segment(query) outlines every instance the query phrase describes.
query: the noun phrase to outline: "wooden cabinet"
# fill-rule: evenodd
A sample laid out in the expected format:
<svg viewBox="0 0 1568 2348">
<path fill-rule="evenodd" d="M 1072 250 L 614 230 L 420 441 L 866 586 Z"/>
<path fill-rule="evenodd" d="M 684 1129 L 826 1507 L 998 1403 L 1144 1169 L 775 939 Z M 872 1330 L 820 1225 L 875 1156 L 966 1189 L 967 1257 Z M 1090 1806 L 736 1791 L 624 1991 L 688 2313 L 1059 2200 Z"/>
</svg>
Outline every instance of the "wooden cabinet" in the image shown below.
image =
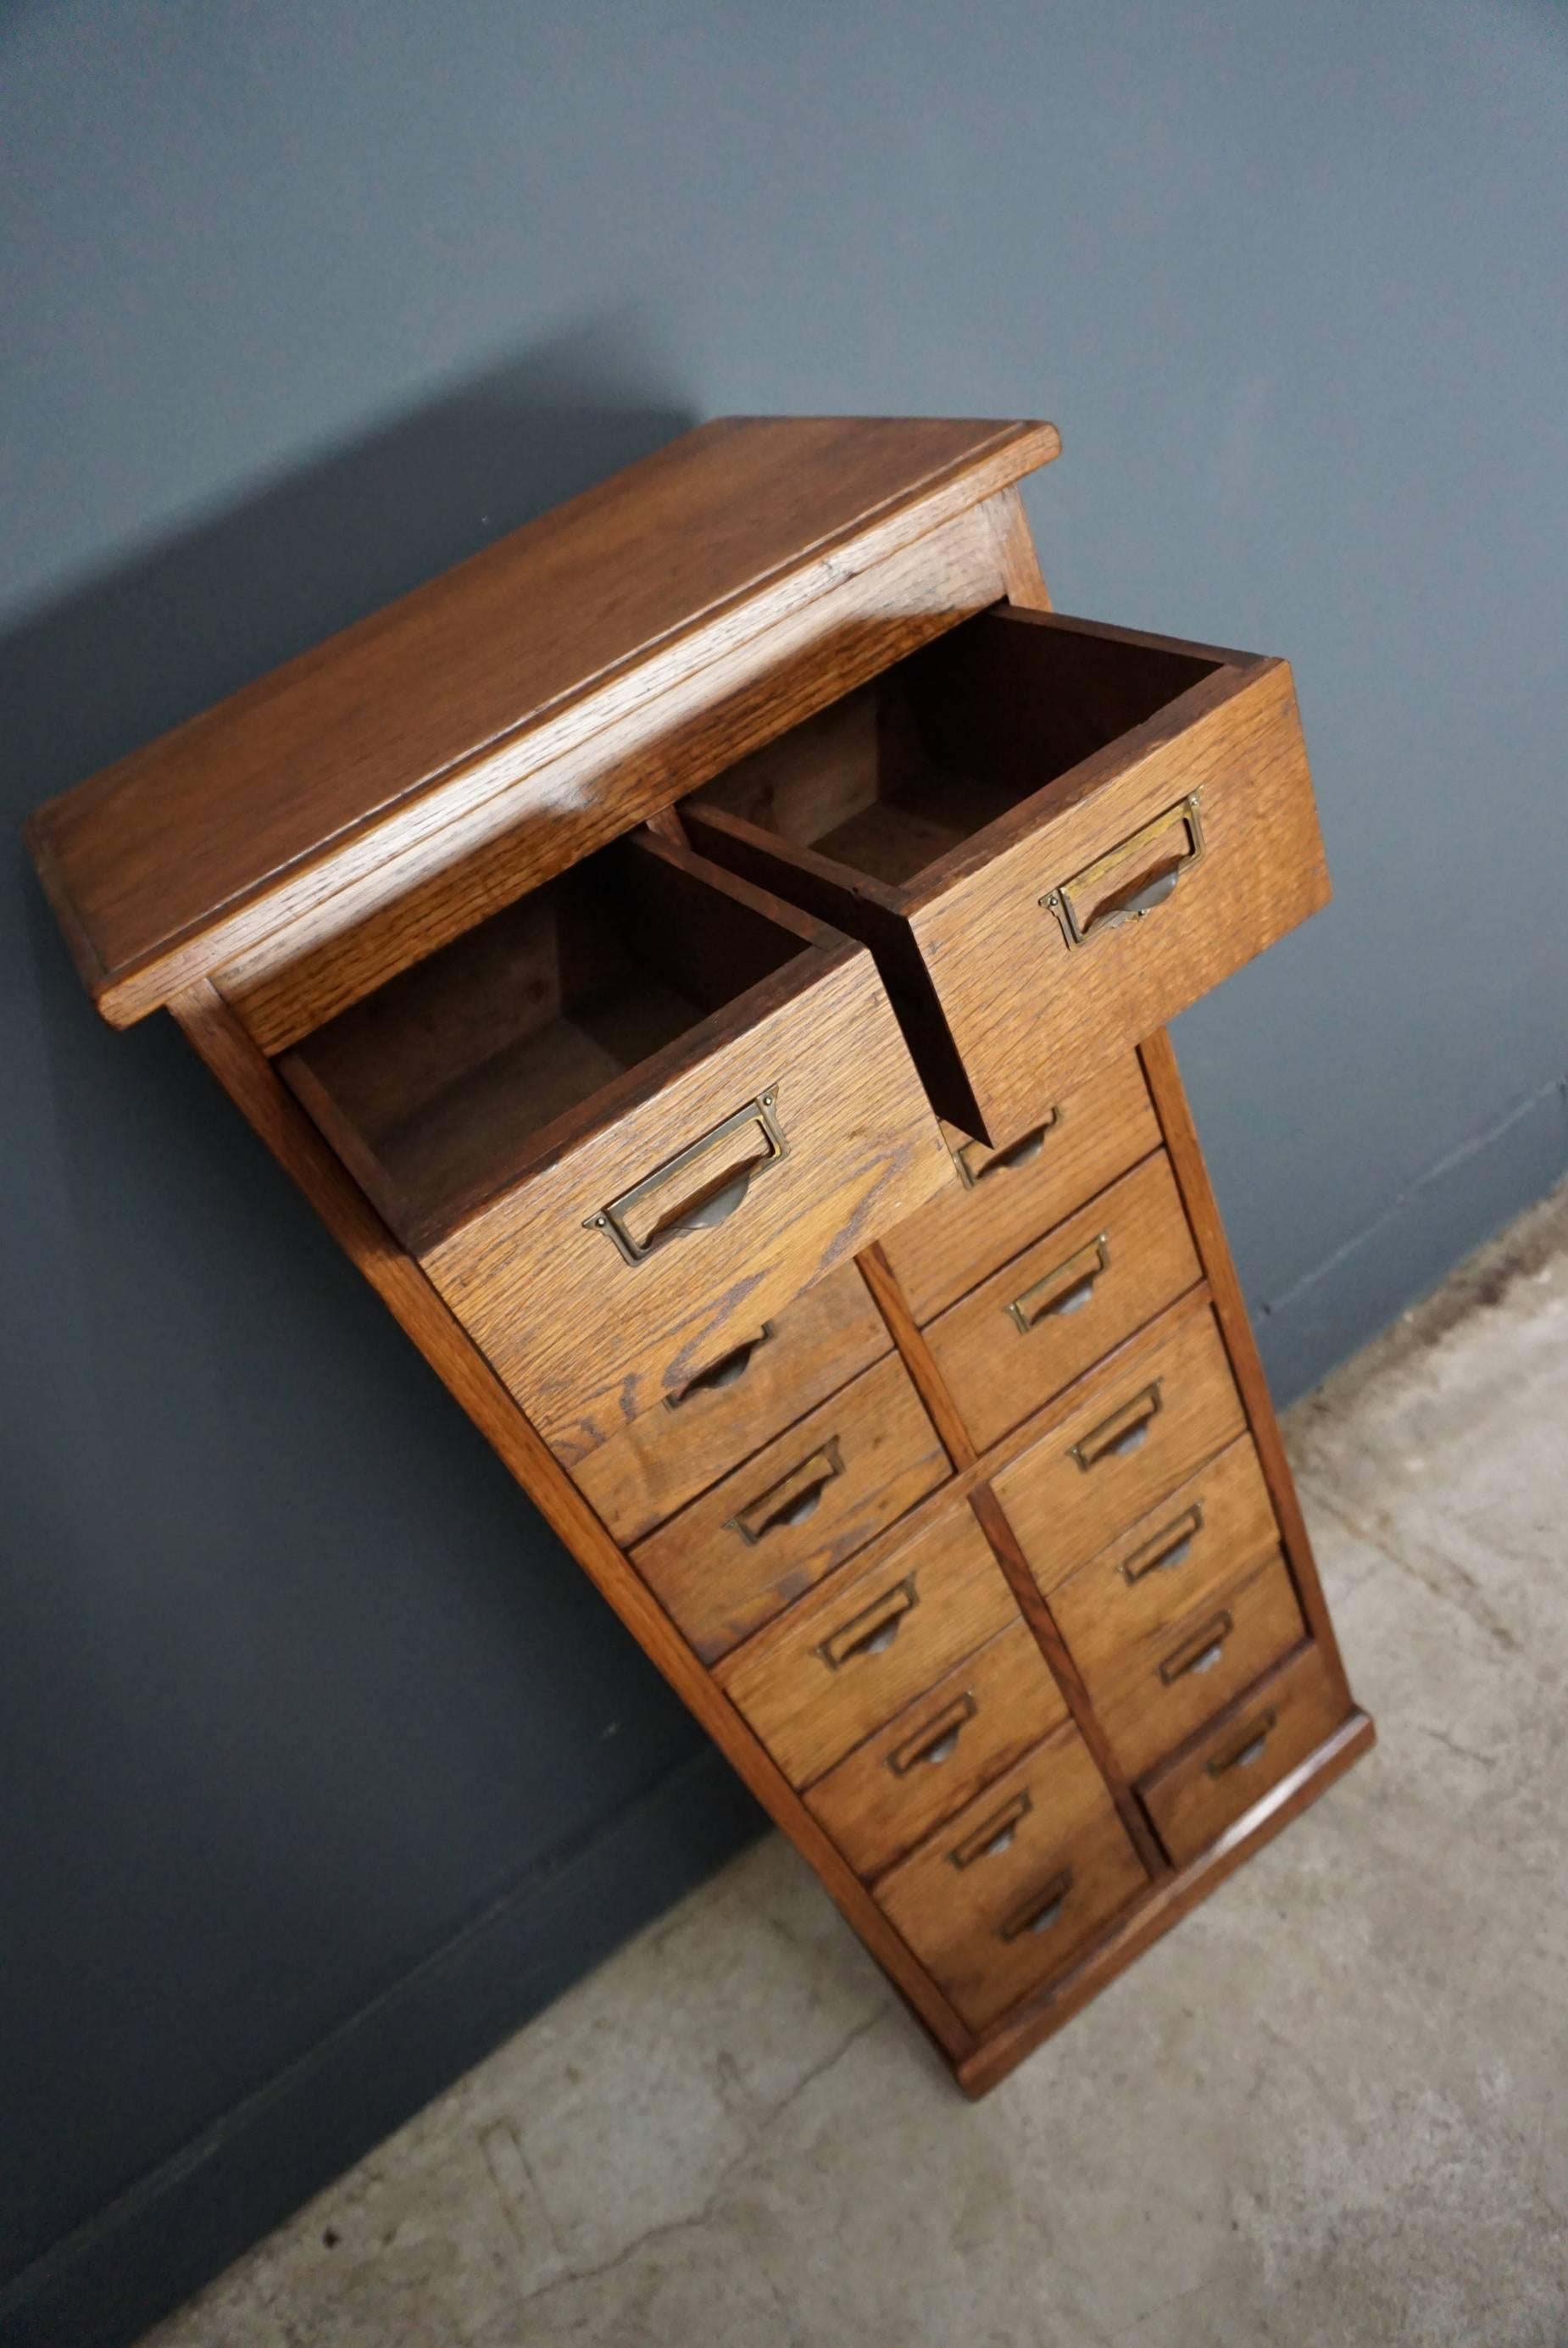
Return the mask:
<svg viewBox="0 0 1568 2348">
<path fill-rule="evenodd" d="M 1323 903 L 1327 884 L 1286 665 L 1050 613 L 1016 485 L 1057 449 L 1047 425 L 767 418 L 708 425 L 38 812 L 33 852 L 94 1000 L 117 1025 L 166 1006 L 600 1588 L 799 1849 L 972 2093 L 982 2092 L 1357 1757 L 1373 1732 L 1351 1699 L 1163 1022 Z"/>
</svg>

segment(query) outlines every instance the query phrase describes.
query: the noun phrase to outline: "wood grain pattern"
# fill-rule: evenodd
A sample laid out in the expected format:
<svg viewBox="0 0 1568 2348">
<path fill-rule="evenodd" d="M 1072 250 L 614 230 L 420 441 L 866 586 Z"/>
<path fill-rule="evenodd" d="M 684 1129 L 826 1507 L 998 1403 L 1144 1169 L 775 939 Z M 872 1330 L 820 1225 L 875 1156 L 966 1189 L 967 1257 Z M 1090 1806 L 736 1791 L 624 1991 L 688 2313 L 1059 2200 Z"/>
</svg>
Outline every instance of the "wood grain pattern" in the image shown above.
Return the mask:
<svg viewBox="0 0 1568 2348">
<path fill-rule="evenodd" d="M 1012 1588 L 1014 1598 L 1063 1696 L 1078 1734 L 1103 1780 L 1135 1849 L 1150 1875 L 1161 1872 L 1168 1863 L 1130 1783 L 1121 1771 L 1048 1603 L 1030 1576 L 1011 1526 L 989 1484 L 981 1479 L 970 1490 L 970 1503 Z"/>
<path fill-rule="evenodd" d="M 574 1479 L 618 1540 L 634 1543 L 892 1348 L 892 1339 L 858 1270 L 851 1263 L 804 1292 L 777 1315 L 707 1364 L 682 1395 L 642 1414 L 575 1464 Z"/>
<path fill-rule="evenodd" d="M 1250 1426 L 1307 1624 L 1333 1682 L 1347 1707 L 1351 1702 L 1343 1663 L 1245 1303 L 1169 1035 L 1161 1029 L 1144 1041 L 1139 1053 L 1211 1290 L 1214 1310 Z"/>
<path fill-rule="evenodd" d="M 632 1562 L 699 1657 L 712 1664 L 808 1591 L 947 1478 L 950 1465 L 901 1363 L 890 1356 L 805 1416 L 632 1550 Z M 796 1519 L 790 1511 L 811 1490 L 818 1496 L 807 1512 Z"/>
<path fill-rule="evenodd" d="M 1329 1789 L 1375 1744 L 1377 1732 L 1364 1714 L 1355 1712 L 1294 1770 L 1284 1776 L 1188 1866 L 1159 1881 L 1107 1931 L 1089 1945 L 1062 1976 L 992 2026 L 972 2053 L 954 2065 L 959 2085 L 973 2100 L 985 2096 L 1166 1932 Z"/>
<path fill-rule="evenodd" d="M 1199 1467 L 1245 1431 L 1244 1416 L 1212 1313 L 1178 1305 L 1078 1385 L 1013 1457 L 989 1478 L 993 1490 L 1026 1556 L 1047 1560 L 1045 1587 L 1054 1585 L 1186 1481 Z M 1135 1448 L 1102 1451 L 1087 1469 L 1079 1466 L 1075 1447 L 1093 1453 L 1104 1428 L 1119 1425 L 1121 1414 L 1143 1409 L 1153 1388 L 1158 1388 L 1160 1407 L 1141 1423 L 1148 1432 Z"/>
<path fill-rule="evenodd" d="M 1303 1643 L 1143 1781 L 1139 1790 L 1167 1850 L 1177 1866 L 1191 1862 L 1281 1779 L 1288 1776 L 1345 1723 L 1349 1710 L 1336 1677 L 1315 1645 Z"/>
<path fill-rule="evenodd" d="M 1147 1887 L 1148 1878 L 1081 1738 L 1069 1722 L 1056 1730 L 1034 1754 L 989 1787 L 876 1885 L 879 1903 L 972 2027 L 981 2029 L 1041 1980 L 1063 1970 L 1083 1943 Z M 1051 1920 L 1037 1933 L 1020 1921 L 1036 1902 Z"/>
<path fill-rule="evenodd" d="M 842 1264 L 944 1180 L 948 1158 L 869 956 L 824 956 L 820 973 L 762 1011 L 744 998 L 725 1025 L 706 1024 L 680 1062 L 656 1061 L 599 1097 L 603 1122 L 419 1255 L 430 1278 L 561 1457 L 578 1458 L 782 1310 L 800 1290 Z M 632 1265 L 590 1218 L 764 1092 L 772 1092 L 789 1153 L 761 1171 L 736 1213 Z"/>
<path fill-rule="evenodd" d="M 977 1455 L 970 1436 L 921 1332 L 913 1321 L 907 1303 L 879 1243 L 874 1243 L 857 1258 L 857 1263 L 923 1401 L 956 1468 L 972 1467 Z"/>
<path fill-rule="evenodd" d="M 682 837 L 674 798 L 995 601 L 1005 586 L 985 507 L 959 511 L 909 546 L 845 574 L 836 569 L 820 592 L 758 635 L 725 633 L 707 662 L 647 696 L 623 695 L 616 714 L 557 752 L 529 734 L 448 778 L 425 825 L 399 819 L 409 839 L 395 854 L 377 832 L 361 847 L 336 852 L 328 874 L 301 873 L 260 904 L 224 918 L 222 940 L 202 938 L 173 958 L 224 959 L 219 982 L 265 1049 L 275 1054 L 419 959 L 638 822 L 656 817 Z M 279 920 L 281 908 L 288 918 L 258 939 L 258 922 Z"/>
<path fill-rule="evenodd" d="M 524 1490 L 775 1821 L 786 1831 L 922 2023 L 953 2061 L 973 2047 L 972 2034 L 913 1958 L 768 1754 L 692 1652 L 416 1263 L 402 1250 L 296 1104 L 215 988 L 203 983 L 171 1006 L 178 1023 L 213 1074 Z"/>
<path fill-rule="evenodd" d="M 1067 1704 L 1027 1627 L 1017 1617 L 945 1673 L 809 1789 L 806 1802 L 858 1873 L 872 1879 L 940 1826 L 1068 1718 Z"/>
<path fill-rule="evenodd" d="M 1126 1776 L 1138 1779 L 1203 1726 L 1304 1637 L 1303 1619 L 1283 1557 L 1277 1550 L 1264 1560 L 1246 1565 L 1202 1599 L 1085 1670 L 1082 1653 L 1077 1657 L 1105 1735 Z"/>
<path fill-rule="evenodd" d="M 1061 1089 L 1082 1081 L 1326 901 L 1327 883 L 1288 665 L 1006 606 L 956 629 L 840 706 L 828 734 L 782 740 L 704 788 L 685 812 L 689 831 L 707 852 L 799 901 L 873 947 L 892 992 L 907 1004 L 928 988 L 972 1094 L 980 1137 L 996 1142 L 1023 1127 L 1043 1080 Z M 1201 793 L 1204 850 L 1154 913 L 1071 944 L 1043 901 L 1194 792 Z M 969 1119 L 947 1107 L 945 1063 L 923 1069 L 939 1107 L 967 1130 Z"/>
<path fill-rule="evenodd" d="M 32 837 L 84 973 L 108 1016 L 133 1018 L 353 878 L 367 834 L 383 859 L 441 823 L 444 782 L 486 763 L 485 795 L 521 757 L 534 767 L 709 659 L 727 639 L 758 635 L 851 569 L 881 558 L 1049 458 L 1058 445 L 1051 427 L 1016 423 L 784 418 L 722 420 L 682 438 L 251 686 L 40 811 Z M 173 953 L 218 933 L 215 959 Z M 249 938 L 231 917 L 262 905 Z M 287 885 L 311 869 L 306 891 Z"/>
<path fill-rule="evenodd" d="M 1136 1053 L 1128 1053 L 1078 1090 L 1056 1101 L 1044 1095 L 1031 1106 L 1025 1124 L 995 1152 L 948 1128 L 949 1147 L 962 1155 L 973 1179 L 965 1183 L 955 1167 L 953 1179 L 913 1216 L 883 1235 L 880 1245 L 917 1324 L 924 1324 L 1161 1145 L 1161 1133 Z"/>
<path fill-rule="evenodd" d="M 1280 1539 L 1253 1443 L 1243 1436 L 1066 1579 L 1049 1581 L 1053 1560 L 1047 1549 L 1040 1550 L 1036 1566 L 1038 1521 L 1030 1523 L 1030 1540 L 1020 1540 L 1087 1684 L 1092 1687 L 1101 1668 L 1115 1655 L 1134 1647 L 1169 1621 L 1203 1605 L 1231 1574 L 1271 1554 Z"/>
<path fill-rule="evenodd" d="M 1118 1180 L 927 1325 L 923 1334 L 940 1375 L 977 1449 L 985 1449 L 1198 1282 L 1202 1274 L 1164 1153 L 1157 1153 Z"/>
<path fill-rule="evenodd" d="M 806 1787 L 965 1657 L 1019 1618 L 1006 1582 L 970 1509 L 958 1500 L 906 1542 L 879 1543 L 874 1557 L 842 1568 L 719 1666 L 715 1675 L 793 1783 Z"/>
</svg>

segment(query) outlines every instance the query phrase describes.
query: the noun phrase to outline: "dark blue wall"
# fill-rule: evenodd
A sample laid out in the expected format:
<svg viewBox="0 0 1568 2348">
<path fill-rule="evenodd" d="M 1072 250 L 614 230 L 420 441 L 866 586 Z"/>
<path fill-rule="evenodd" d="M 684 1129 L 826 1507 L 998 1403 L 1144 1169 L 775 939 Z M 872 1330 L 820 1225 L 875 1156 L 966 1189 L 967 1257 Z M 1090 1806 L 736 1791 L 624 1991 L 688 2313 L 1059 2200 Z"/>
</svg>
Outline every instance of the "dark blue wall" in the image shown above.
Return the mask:
<svg viewBox="0 0 1568 2348">
<path fill-rule="evenodd" d="M 1563 209 L 1568 24 L 1550 0 L 1056 5 L 511 5 L 67 0 L 0 15 L 3 783 L 13 826 L 32 803 L 705 415 L 743 408 L 1054 416 L 1068 452 L 1029 493 L 1048 575 L 1063 608 L 1293 656 L 1339 894 L 1333 911 L 1182 1021 L 1178 1041 L 1273 1370 L 1289 1394 L 1371 1333 L 1568 1162 L 1568 793 L 1564 789 L 1568 324 Z M 753 1815 L 654 1675 L 163 1021 L 117 1038 L 92 1017 L 16 850 L 0 975 L 4 1531 L 0 1575 L 0 1825 L 7 1958 L 0 2015 L 0 2337 L 125 2337 L 749 1830 Z"/>
</svg>

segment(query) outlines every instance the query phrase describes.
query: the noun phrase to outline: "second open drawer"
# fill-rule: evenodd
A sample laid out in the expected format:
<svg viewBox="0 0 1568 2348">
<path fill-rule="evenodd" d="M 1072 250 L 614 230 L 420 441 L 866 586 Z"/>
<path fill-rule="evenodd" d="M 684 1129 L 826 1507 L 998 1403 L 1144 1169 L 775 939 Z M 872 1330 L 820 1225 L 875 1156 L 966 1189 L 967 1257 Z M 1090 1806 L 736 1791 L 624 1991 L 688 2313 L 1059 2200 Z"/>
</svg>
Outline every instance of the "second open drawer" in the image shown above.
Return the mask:
<svg viewBox="0 0 1568 2348">
<path fill-rule="evenodd" d="M 1288 664 L 1002 604 L 967 622 L 703 788 L 681 808 L 691 838 L 708 853 L 862 939 L 875 950 L 934 1101 L 961 1130 L 998 1145 L 1026 1126 L 1041 1082 L 1068 1087 L 1137 1043 L 1327 901 L 1327 880 Z"/>
<path fill-rule="evenodd" d="M 278 1064 L 306 1107 L 561 1458 L 571 1463 L 749 1340 L 803 1289 L 849 1259 L 948 1179 L 952 1164 L 869 953 L 675 846 L 644 835 L 617 843 L 510 907 L 305 1039 Z"/>
</svg>

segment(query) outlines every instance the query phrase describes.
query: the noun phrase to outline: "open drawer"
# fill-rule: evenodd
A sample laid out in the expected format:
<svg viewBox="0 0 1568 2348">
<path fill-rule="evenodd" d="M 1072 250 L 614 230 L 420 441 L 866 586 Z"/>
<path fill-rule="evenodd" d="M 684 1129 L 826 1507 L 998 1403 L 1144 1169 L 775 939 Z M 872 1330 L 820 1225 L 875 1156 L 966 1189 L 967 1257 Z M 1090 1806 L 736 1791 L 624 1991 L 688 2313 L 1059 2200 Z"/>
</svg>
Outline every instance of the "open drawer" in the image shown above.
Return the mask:
<svg viewBox="0 0 1568 2348">
<path fill-rule="evenodd" d="M 933 1098 L 950 1122 L 996 1146 L 1021 1128 L 1045 1086 L 1072 1086 L 1136 1044 L 1326 901 L 1328 884 L 1288 664 L 1002 604 L 965 623 L 702 788 L 680 808 L 690 838 L 707 854 L 864 941 L 874 950 Z"/>
<path fill-rule="evenodd" d="M 291 1087 L 561 1457 L 570 1462 L 727 1356 L 800 1292 L 917 1206 L 949 1178 L 952 1164 L 869 953 L 681 849 L 643 834 L 618 842 L 513 904 L 305 1039 L 277 1063 Z"/>
</svg>

